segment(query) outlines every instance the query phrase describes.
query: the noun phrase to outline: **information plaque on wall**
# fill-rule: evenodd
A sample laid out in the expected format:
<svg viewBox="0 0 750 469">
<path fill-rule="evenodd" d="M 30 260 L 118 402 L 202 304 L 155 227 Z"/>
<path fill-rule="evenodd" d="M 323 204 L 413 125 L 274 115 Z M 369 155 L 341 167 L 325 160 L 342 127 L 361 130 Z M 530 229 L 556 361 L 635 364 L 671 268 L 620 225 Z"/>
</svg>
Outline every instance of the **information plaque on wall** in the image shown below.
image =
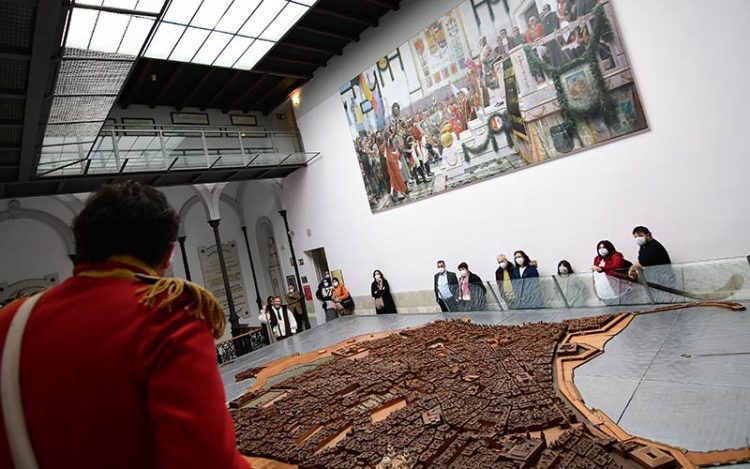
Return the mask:
<svg viewBox="0 0 750 469">
<path fill-rule="evenodd" d="M 207 247 L 199 247 L 198 251 L 205 287 L 214 294 L 221 304 L 227 317 L 229 316 L 229 309 L 216 245 Z M 231 241 L 222 245 L 235 310 L 239 317 L 247 317 L 250 313 L 246 297 L 236 242 Z"/>
</svg>

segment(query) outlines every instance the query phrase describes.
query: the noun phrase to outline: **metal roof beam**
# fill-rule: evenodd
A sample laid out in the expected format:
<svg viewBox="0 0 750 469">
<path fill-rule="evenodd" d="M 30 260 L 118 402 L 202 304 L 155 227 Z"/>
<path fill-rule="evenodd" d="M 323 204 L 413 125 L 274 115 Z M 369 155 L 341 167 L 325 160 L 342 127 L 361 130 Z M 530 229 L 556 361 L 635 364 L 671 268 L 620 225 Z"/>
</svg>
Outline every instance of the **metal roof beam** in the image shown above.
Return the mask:
<svg viewBox="0 0 750 469">
<path fill-rule="evenodd" d="M 182 111 L 182 110 L 202 88 L 209 80 L 213 74 L 215 68 L 208 68 L 206 72 L 196 86 L 193 87 L 191 92 L 176 106 L 177 111 Z"/>
<path fill-rule="evenodd" d="M 378 20 L 373 20 L 366 18 L 354 16 L 336 11 L 330 10 L 317 6 L 310 9 L 310 13 L 331 17 L 349 22 L 358 24 L 369 27 L 374 27 L 378 25 Z"/>
<path fill-rule="evenodd" d="M 226 113 L 234 109 L 238 106 L 247 98 L 263 83 L 266 81 L 269 75 L 263 75 L 252 85 L 248 88 L 237 98 L 227 106 L 226 106 L 221 110 Z"/>
<path fill-rule="evenodd" d="M 180 65 L 175 68 L 169 78 L 157 94 L 151 101 L 149 105 L 150 108 L 155 108 L 166 93 L 168 93 L 172 88 L 172 86 L 179 75 L 185 67 L 187 65 L 184 63 L 180 63 Z"/>
<path fill-rule="evenodd" d="M 21 167 L 19 169 L 19 182 L 26 182 L 31 180 L 38 157 L 37 146 L 37 141 L 43 128 L 39 123 L 43 121 L 42 117 L 44 113 L 45 96 L 50 88 L 51 78 L 55 76 L 56 67 L 49 67 L 53 56 L 57 55 L 61 46 L 66 15 L 61 0 L 39 0 L 35 21 L 31 55 L 29 66 L 24 118 L 24 129 L 22 137 Z"/>
<path fill-rule="evenodd" d="M 318 35 L 346 41 L 349 42 L 359 42 L 359 36 L 345 34 L 308 26 L 297 24 L 294 29 Z"/>
<path fill-rule="evenodd" d="M 220 99 L 223 94 L 231 87 L 238 78 L 242 75 L 243 71 L 237 69 L 230 78 L 224 82 L 223 86 L 219 90 L 213 94 L 212 98 L 204 105 L 200 106 L 200 110 L 204 111 L 209 108 Z"/>
</svg>

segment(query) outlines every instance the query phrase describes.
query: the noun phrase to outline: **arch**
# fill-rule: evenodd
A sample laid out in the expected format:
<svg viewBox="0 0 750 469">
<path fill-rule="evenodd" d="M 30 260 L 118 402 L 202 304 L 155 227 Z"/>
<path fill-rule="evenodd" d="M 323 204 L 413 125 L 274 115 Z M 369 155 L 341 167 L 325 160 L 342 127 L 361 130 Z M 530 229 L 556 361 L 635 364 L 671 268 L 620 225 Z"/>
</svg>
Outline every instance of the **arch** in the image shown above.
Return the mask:
<svg viewBox="0 0 750 469">
<path fill-rule="evenodd" d="M 38 221 L 47 225 L 57 232 L 64 242 L 69 256 L 75 256 L 75 240 L 72 228 L 62 220 L 51 214 L 38 210 L 22 208 L 20 202 L 14 199 L 10 201 L 8 208 L 4 211 L 0 212 L 0 222 L 21 219 L 30 219 Z"/>
<path fill-rule="evenodd" d="M 179 211 L 179 224 L 178 237 L 186 236 L 185 229 L 185 221 L 188 213 L 196 203 L 201 202 L 200 196 L 196 194 L 185 201 Z M 240 222 L 244 225 L 244 218 L 240 210 L 238 202 L 233 198 L 226 194 L 221 194 L 220 201 L 224 202 L 232 208 L 239 218 Z M 205 204 L 204 208 L 207 222 L 210 218 L 210 214 L 205 209 Z"/>
<path fill-rule="evenodd" d="M 275 210 L 282 210 L 283 206 L 281 196 L 281 184 L 274 180 L 259 180 L 254 182 L 269 187 L 269 194 L 273 199 L 275 203 Z M 248 181 L 243 181 L 239 188 L 235 199 L 238 201 L 238 209 L 244 211 L 245 207 L 246 209 L 245 193 L 248 186 Z"/>
<path fill-rule="evenodd" d="M 56 201 L 62 205 L 71 212 L 74 217 L 75 217 L 82 211 L 85 206 L 84 202 L 83 202 L 75 196 L 71 194 L 66 194 L 62 195 L 53 196 L 52 199 Z"/>
</svg>

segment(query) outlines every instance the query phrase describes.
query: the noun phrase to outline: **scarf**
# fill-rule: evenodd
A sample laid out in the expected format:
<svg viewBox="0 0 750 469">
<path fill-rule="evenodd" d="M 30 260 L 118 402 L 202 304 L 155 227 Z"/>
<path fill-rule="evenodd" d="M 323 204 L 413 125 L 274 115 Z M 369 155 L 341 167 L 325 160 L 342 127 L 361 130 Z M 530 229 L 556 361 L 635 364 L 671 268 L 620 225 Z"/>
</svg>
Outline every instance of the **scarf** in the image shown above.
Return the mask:
<svg viewBox="0 0 750 469">
<path fill-rule="evenodd" d="M 514 296 L 513 289 L 512 281 L 509 274 L 507 270 L 503 270 L 502 284 L 503 290 L 507 298 L 511 298 Z"/>
<path fill-rule="evenodd" d="M 469 277 L 470 273 L 465 276 L 461 276 L 459 280 L 460 294 L 460 299 L 465 300 L 471 300 Z"/>
</svg>

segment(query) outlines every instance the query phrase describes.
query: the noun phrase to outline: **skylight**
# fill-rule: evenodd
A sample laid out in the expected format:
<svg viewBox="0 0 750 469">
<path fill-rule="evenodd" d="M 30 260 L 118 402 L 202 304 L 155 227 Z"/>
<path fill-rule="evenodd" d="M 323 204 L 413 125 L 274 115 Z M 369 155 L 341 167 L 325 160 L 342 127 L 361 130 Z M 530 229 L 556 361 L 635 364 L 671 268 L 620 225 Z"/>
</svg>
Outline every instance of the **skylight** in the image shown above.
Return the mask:
<svg viewBox="0 0 750 469">
<path fill-rule="evenodd" d="M 52 98 L 52 105 L 46 128 L 37 174 L 45 174 L 50 166 L 77 164 L 86 158 L 126 79 L 155 26 L 166 0 L 76 0 L 69 14 L 65 32 L 60 66 Z"/>
<path fill-rule="evenodd" d="M 318 0 L 173 0 L 157 27 L 156 32 L 144 55 L 152 58 L 247 70 L 252 69 L 265 55 L 307 12 Z"/>
</svg>

